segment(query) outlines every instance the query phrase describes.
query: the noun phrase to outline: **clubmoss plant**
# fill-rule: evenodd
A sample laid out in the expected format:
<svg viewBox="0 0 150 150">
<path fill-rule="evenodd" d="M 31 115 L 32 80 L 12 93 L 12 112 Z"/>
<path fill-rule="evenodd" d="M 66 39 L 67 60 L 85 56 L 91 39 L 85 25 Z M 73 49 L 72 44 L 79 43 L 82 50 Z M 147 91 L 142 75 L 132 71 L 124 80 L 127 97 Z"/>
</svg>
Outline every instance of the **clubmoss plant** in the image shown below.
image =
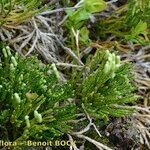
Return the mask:
<svg viewBox="0 0 150 150">
<path fill-rule="evenodd" d="M 2 52 L 0 68 L 0 115 L 0 125 L 8 132 L 2 132 L 2 140 L 13 141 L 25 141 L 28 139 L 38 140 L 39 139 L 52 139 L 60 136 L 70 131 L 71 127 L 67 122 L 75 116 L 74 105 L 70 103 L 67 99 L 73 96 L 72 84 L 67 83 L 63 83 L 58 81 L 58 72 L 56 75 L 56 68 L 54 71 L 51 66 L 42 64 L 36 57 L 31 57 L 26 59 L 19 56 L 17 53 L 13 56 L 10 51 L 9 47 L 7 47 L 2 49 Z"/>
<path fill-rule="evenodd" d="M 132 109 L 120 108 L 116 106 L 119 105 L 124 105 L 127 103 L 131 103 L 137 99 L 137 95 L 136 97 L 133 92 L 135 90 L 131 83 L 130 84 L 131 74 L 131 65 L 127 64 L 122 64 L 120 60 L 120 57 L 115 55 L 114 53 L 110 53 L 107 49 L 106 51 L 98 51 L 94 57 L 93 59 L 89 59 L 89 62 L 87 62 L 87 68 L 82 70 L 84 70 L 84 78 L 82 72 L 80 77 L 78 72 L 78 76 L 80 79 L 81 75 L 83 77 L 83 81 L 80 85 L 76 92 L 76 96 L 77 95 L 83 100 L 78 103 L 82 102 L 83 103 L 84 103 L 86 110 L 95 118 L 100 118 L 107 119 L 108 121 L 109 116 L 115 116 L 119 117 L 130 113 L 134 110 Z"/>
<path fill-rule="evenodd" d="M 130 82 L 131 74 L 129 65 L 121 64 L 120 57 L 108 51 L 97 51 L 94 58 L 88 60 L 84 68 L 80 72 L 77 70 L 72 73 L 71 78 L 66 81 L 61 80 L 59 73 L 55 64 L 49 65 L 45 65 L 34 56 L 26 58 L 22 58 L 17 52 L 14 56 L 11 52 L 9 47 L 4 47 L 1 51 L 0 76 L 0 127 L 4 129 L 1 134 L 1 140 L 15 141 L 20 143 L 27 140 L 50 140 L 58 138 L 65 134 L 71 134 L 76 135 L 74 131 L 84 127 L 87 122 L 83 120 L 82 125 L 78 127 L 75 120 L 79 119 L 77 116 L 86 112 L 95 120 L 99 119 L 106 120 L 113 116 L 120 117 L 131 113 L 135 110 L 125 107 L 124 107 L 127 103 L 131 103 L 137 99 L 133 92 L 134 90 Z"/>
</svg>

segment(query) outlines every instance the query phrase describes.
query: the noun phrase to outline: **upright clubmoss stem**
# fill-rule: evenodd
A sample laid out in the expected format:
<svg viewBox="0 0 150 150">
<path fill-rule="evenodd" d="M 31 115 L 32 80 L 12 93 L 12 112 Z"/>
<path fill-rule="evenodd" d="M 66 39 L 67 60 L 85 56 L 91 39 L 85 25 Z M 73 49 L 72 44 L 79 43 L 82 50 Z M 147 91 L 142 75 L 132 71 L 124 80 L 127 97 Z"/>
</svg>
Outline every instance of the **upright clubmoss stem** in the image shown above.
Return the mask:
<svg viewBox="0 0 150 150">
<path fill-rule="evenodd" d="M 12 62 L 15 67 L 17 66 L 17 62 L 15 58 L 15 57 L 12 56 L 11 59 Z"/>
<path fill-rule="evenodd" d="M 15 93 L 14 96 L 15 101 L 19 104 L 21 101 L 20 97 L 18 93 Z"/>
<path fill-rule="evenodd" d="M 37 112 L 39 111 L 35 110 L 34 112 L 34 116 L 39 123 L 43 122 L 42 121 L 42 115 Z"/>
<path fill-rule="evenodd" d="M 11 56 L 11 52 L 9 46 L 7 46 L 6 49 L 8 56 Z"/>
<path fill-rule="evenodd" d="M 55 64 L 53 63 L 51 66 L 58 80 L 59 78 L 60 80 L 60 76 Z"/>
<path fill-rule="evenodd" d="M 3 48 L 2 51 L 5 58 L 9 57 L 8 56 L 5 48 Z"/>
<path fill-rule="evenodd" d="M 30 126 L 29 116 L 27 115 L 26 114 L 25 119 L 27 128 L 30 128 L 31 124 Z"/>
</svg>

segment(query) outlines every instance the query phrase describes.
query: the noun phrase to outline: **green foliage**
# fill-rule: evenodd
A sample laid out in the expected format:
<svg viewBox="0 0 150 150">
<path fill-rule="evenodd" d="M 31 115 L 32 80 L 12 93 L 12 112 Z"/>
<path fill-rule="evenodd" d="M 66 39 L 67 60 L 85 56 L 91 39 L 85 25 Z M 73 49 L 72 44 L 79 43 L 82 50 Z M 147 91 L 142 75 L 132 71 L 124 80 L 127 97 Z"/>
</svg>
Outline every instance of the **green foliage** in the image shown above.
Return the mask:
<svg viewBox="0 0 150 150">
<path fill-rule="evenodd" d="M 77 30 L 80 34 L 79 42 L 84 45 L 88 45 L 90 44 L 89 33 L 88 29 L 84 26 L 84 24 L 92 15 L 94 13 L 100 12 L 106 9 L 107 5 L 107 3 L 105 1 L 101 0 L 81 0 L 78 4 L 79 8 L 76 10 L 68 10 L 66 11 L 68 16 L 67 21 L 66 19 L 65 25 L 69 30 L 68 39 L 68 43 L 72 43 L 70 44 L 73 50 L 75 51 L 76 43 L 75 39 L 74 41 L 74 36 L 72 32 L 72 28 L 76 33 Z"/>
<path fill-rule="evenodd" d="M 84 6 L 87 12 L 94 13 L 99 12 L 105 9 L 106 7 L 106 2 L 102 0 L 87 0 L 84 2 Z"/>
<path fill-rule="evenodd" d="M 119 117 L 130 113 L 134 110 L 132 109 L 120 108 L 116 106 L 119 105 L 124 105 L 131 102 L 135 101 L 137 98 L 133 93 L 134 89 L 131 84 L 130 82 L 131 74 L 130 65 L 126 64 L 122 64 L 121 65 L 119 56 L 116 56 L 113 52 L 112 55 L 109 51 L 103 52 L 99 51 L 92 60 L 88 61 L 91 62 L 86 65 L 89 67 L 89 71 L 86 71 L 86 76 L 84 80 L 81 84 L 77 91 L 77 95 L 81 96 L 82 101 L 80 102 L 84 103 L 86 109 L 89 113 L 92 116 L 98 118 L 108 119 L 109 116 L 115 116 Z"/>
<path fill-rule="evenodd" d="M 135 26 L 142 20 L 143 22 L 147 22 L 150 17 L 150 1 L 148 0 L 129 0 L 128 3 L 128 12 L 126 18 L 126 24 L 128 24 L 128 26 L 133 27 L 131 26 Z"/>
<path fill-rule="evenodd" d="M 134 43 L 138 43 L 143 45 L 148 43 L 150 42 L 148 29 L 149 29 L 150 8 L 150 1 L 148 0 L 129 0 L 128 3 L 120 8 L 116 9 L 108 18 L 101 19 L 99 23 L 96 26 L 96 32 L 94 32 L 100 34 L 96 36 L 100 36 L 103 38 L 107 37 L 110 34 L 112 34 L 120 38 L 120 40 L 129 41 L 133 41 Z M 116 16 L 120 15 L 119 16 L 119 17 Z"/>
<path fill-rule="evenodd" d="M 71 130 L 71 126 L 67 122 L 73 118 L 75 114 L 73 105 L 67 99 L 73 96 L 73 92 L 72 85 L 68 83 L 60 83 L 58 79 L 58 74 L 56 69 L 54 69 L 54 65 L 51 66 L 42 64 L 36 57 L 30 57 L 26 59 L 22 58 L 16 52 L 15 56 L 12 55 L 9 48 L 7 47 L 2 49 L 3 54 L 1 59 L 0 70 L 0 123 L 3 128 L 5 128 L 8 134 L 2 133 L 6 139 L 4 140 L 20 141 L 24 141 L 28 139 L 47 139 L 49 140 L 67 133 Z M 10 127 L 11 131 L 8 131 Z"/>
<path fill-rule="evenodd" d="M 0 25 L 4 25 L 9 27 L 10 26 L 15 26 L 29 19 L 37 13 L 41 11 L 41 10 L 45 8 L 42 5 L 42 1 L 36 0 L 0 0 Z"/>
<path fill-rule="evenodd" d="M 149 22 L 150 14 L 150 1 L 148 0 L 129 0 L 128 5 L 128 10 L 125 21 L 125 24 L 129 27 L 130 31 L 129 35 L 128 35 L 124 37 L 128 40 L 134 41 L 133 42 L 142 44 L 150 42 L 150 40 L 148 38 L 148 34 L 147 30 Z M 141 34 L 145 37 L 147 38 L 145 39 L 141 38 Z"/>
<path fill-rule="evenodd" d="M 140 21 L 136 26 L 131 28 L 130 35 L 126 35 L 125 37 L 127 40 L 131 40 L 138 43 L 138 42 L 141 43 L 142 43 L 142 39 L 138 39 L 140 38 L 137 36 L 142 35 L 144 35 L 142 36 L 147 35 L 147 31 L 146 33 L 147 27 L 147 23 L 145 22 Z M 143 41 L 144 43 L 144 40 Z"/>
<path fill-rule="evenodd" d="M 68 12 L 67 10 L 68 16 L 69 16 L 67 22 L 66 20 L 66 25 L 68 28 L 72 28 L 73 27 L 74 29 L 78 29 L 82 27 L 83 23 L 88 19 L 89 19 L 90 15 L 93 13 L 99 12 L 104 10 L 105 8 L 106 10 L 106 2 L 102 0 L 85 0 L 79 5 L 82 6 L 75 11 L 70 10 Z"/>
<path fill-rule="evenodd" d="M 89 45 L 90 41 L 89 36 L 89 30 L 85 27 L 84 27 L 80 29 L 80 39 L 79 37 L 80 42 L 86 45 Z"/>
</svg>

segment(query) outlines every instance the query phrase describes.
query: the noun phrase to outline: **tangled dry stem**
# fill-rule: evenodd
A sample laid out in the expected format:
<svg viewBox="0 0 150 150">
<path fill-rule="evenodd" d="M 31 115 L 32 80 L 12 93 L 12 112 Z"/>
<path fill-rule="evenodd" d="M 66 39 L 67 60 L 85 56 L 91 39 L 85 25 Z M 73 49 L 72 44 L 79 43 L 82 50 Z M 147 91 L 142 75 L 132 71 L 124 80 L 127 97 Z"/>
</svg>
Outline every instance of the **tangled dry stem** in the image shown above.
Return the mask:
<svg viewBox="0 0 150 150">
<path fill-rule="evenodd" d="M 85 108 L 84 104 L 82 104 L 82 107 L 85 113 L 87 120 L 88 118 L 89 123 L 85 128 L 80 131 L 71 133 L 71 136 L 70 134 L 67 136 L 70 138 L 68 139 L 72 141 L 73 140 L 72 136 L 74 136 L 80 138 L 89 142 L 96 146 L 99 150 L 104 150 L 102 149 L 107 150 L 112 150 L 112 149 L 105 145 L 85 135 L 83 135 L 91 129 L 92 126 L 96 132 L 99 136 L 99 137 L 103 137 L 102 136 L 99 131 L 95 124 L 94 124 L 92 119 L 88 113 L 87 112 Z M 70 150 L 84 150 L 84 142 L 83 145 L 79 148 L 78 149 L 76 145 L 70 147 Z"/>
<path fill-rule="evenodd" d="M 36 52 L 40 53 L 47 62 L 62 63 L 63 63 L 64 60 L 60 53 L 63 51 L 73 58 L 77 63 L 78 64 L 82 66 L 84 65 L 78 56 L 68 47 L 64 44 L 63 32 L 62 27 L 58 26 L 59 22 L 55 13 L 59 12 L 64 11 L 67 9 L 75 9 L 79 7 L 78 4 L 77 6 L 69 8 L 62 8 L 54 10 L 48 11 L 46 11 L 33 17 L 32 18 L 31 20 L 27 21 L 24 23 L 15 27 L 13 26 L 9 28 L 4 26 L 0 29 L 0 38 L 4 41 L 8 42 L 13 48 L 21 54 L 27 56 L 34 52 Z"/>
<path fill-rule="evenodd" d="M 150 46 L 148 46 L 142 47 L 137 50 L 134 49 L 134 45 L 132 43 L 132 48 L 130 44 L 132 51 L 127 53 L 127 54 L 122 55 L 122 57 L 126 57 L 125 61 L 129 62 L 133 62 L 135 67 L 134 66 L 135 72 L 135 78 L 134 83 L 138 90 L 138 93 L 141 97 L 141 101 L 142 99 L 143 103 L 139 103 L 139 106 L 132 107 L 139 111 L 133 115 L 133 125 L 139 132 L 139 142 L 144 145 L 147 145 L 148 148 L 150 148 L 150 108 L 149 104 L 150 100 L 150 92 L 149 94 L 150 86 L 150 61 L 149 63 L 150 57 Z"/>
</svg>

